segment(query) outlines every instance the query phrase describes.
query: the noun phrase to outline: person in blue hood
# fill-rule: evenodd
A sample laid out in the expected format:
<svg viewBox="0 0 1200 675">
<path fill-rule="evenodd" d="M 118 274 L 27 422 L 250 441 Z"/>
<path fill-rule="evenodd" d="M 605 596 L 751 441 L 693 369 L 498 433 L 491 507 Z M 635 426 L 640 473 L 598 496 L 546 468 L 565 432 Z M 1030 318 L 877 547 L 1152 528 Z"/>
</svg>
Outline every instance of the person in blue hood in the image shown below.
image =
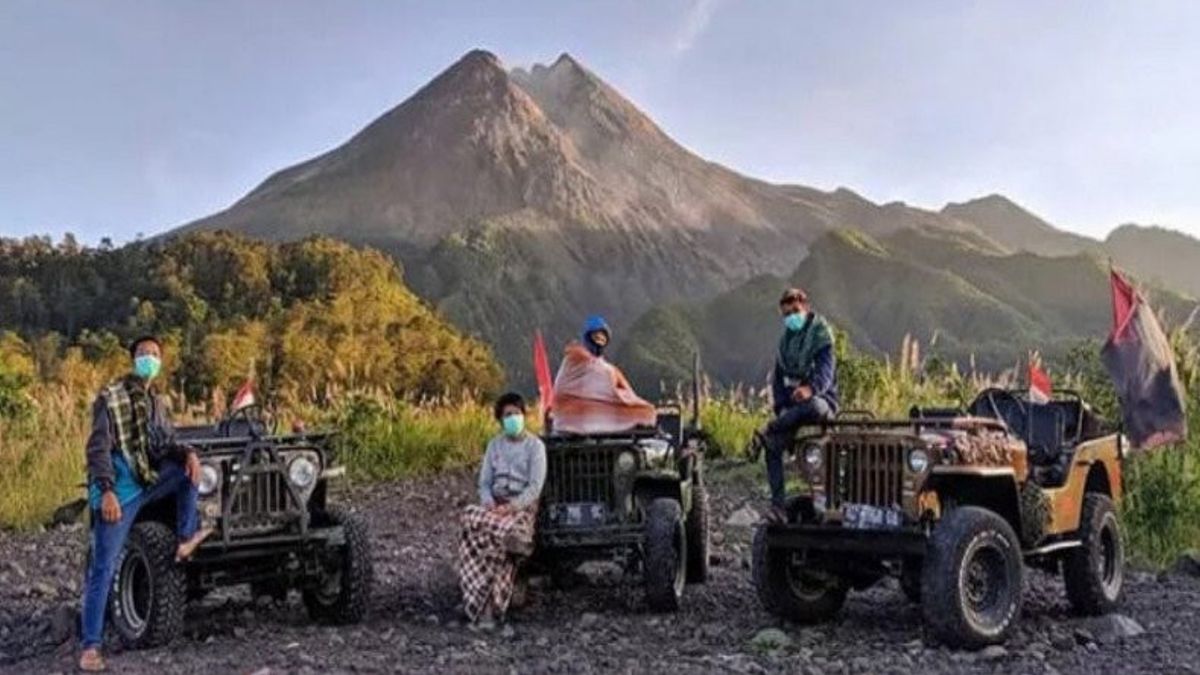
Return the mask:
<svg viewBox="0 0 1200 675">
<path fill-rule="evenodd" d="M 611 338 L 611 330 L 605 319 L 599 315 L 592 315 L 587 318 L 581 336 L 582 344 L 595 356 L 602 358 Z"/>
<path fill-rule="evenodd" d="M 779 300 L 779 310 L 784 324 L 772 373 L 773 408 L 775 416 L 759 433 L 759 440 L 765 449 L 765 458 L 771 497 L 771 509 L 767 518 L 774 522 L 786 521 L 783 457 L 800 427 L 833 418 L 839 406 L 835 355 L 832 332 L 825 320 L 811 310 L 807 294 L 800 288 L 788 288 Z"/>
</svg>

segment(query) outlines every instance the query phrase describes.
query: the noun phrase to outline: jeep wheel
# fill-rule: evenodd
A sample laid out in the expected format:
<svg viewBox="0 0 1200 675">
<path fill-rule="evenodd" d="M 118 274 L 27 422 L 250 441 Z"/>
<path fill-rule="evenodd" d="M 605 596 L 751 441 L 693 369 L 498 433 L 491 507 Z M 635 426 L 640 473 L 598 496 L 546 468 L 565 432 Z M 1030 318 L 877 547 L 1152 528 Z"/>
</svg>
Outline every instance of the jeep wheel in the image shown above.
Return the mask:
<svg viewBox="0 0 1200 675">
<path fill-rule="evenodd" d="M 772 551 L 767 544 L 767 525 L 761 525 L 755 532 L 752 548 L 752 576 L 761 604 L 768 612 L 792 621 L 807 624 L 822 622 L 834 617 L 841 609 L 846 599 L 848 588 L 845 581 L 834 575 L 815 570 L 807 570 L 793 563 L 791 554 L 781 551 Z"/>
<path fill-rule="evenodd" d="M 646 526 L 643 545 L 644 567 L 644 581 L 647 603 L 652 611 L 660 612 L 677 611 L 686 579 L 687 550 L 686 533 L 679 501 L 668 498 L 657 498 L 652 501 L 646 511 Z"/>
<path fill-rule="evenodd" d="M 936 636 L 951 647 L 978 648 L 1003 641 L 1017 618 L 1022 604 L 1022 558 L 1017 536 L 1007 522 L 996 513 L 967 505 L 950 511 L 935 527 L 929 541 L 921 578 L 922 614 Z"/>
<path fill-rule="evenodd" d="M 321 526 L 342 525 L 345 543 L 330 555 L 322 575 L 314 585 L 303 590 L 303 599 L 311 618 L 322 623 L 337 624 L 348 624 L 360 622 L 366 615 L 373 584 L 373 572 L 367 528 L 361 519 L 340 509 L 332 508 L 327 511 L 313 514 L 314 524 Z"/>
<path fill-rule="evenodd" d="M 127 648 L 138 649 L 166 645 L 181 634 L 187 601 L 187 579 L 183 568 L 175 562 L 177 543 L 173 530 L 160 522 L 142 521 L 132 527 L 122 553 L 119 557 L 109 600 L 111 622 L 121 641 Z"/>
<path fill-rule="evenodd" d="M 709 570 L 709 501 L 706 487 L 697 481 L 693 488 L 692 508 L 688 515 L 686 525 L 687 555 L 687 583 L 706 583 Z"/>
<path fill-rule="evenodd" d="M 1099 615 L 1111 611 L 1119 601 L 1123 590 L 1124 568 L 1124 548 L 1121 527 L 1111 500 L 1103 494 L 1087 493 L 1084 499 L 1079 532 L 1083 545 L 1069 551 L 1064 560 L 1063 573 L 1068 598 L 1073 609 L 1078 613 L 1086 615 Z"/>
</svg>

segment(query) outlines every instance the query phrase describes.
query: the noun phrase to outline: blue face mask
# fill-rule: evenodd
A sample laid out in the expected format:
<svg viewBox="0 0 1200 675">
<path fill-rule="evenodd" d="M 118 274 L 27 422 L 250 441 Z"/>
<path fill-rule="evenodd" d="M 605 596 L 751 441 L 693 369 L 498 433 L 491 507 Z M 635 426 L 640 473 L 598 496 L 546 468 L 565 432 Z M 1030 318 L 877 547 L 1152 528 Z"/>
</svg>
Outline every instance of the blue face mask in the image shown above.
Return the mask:
<svg viewBox="0 0 1200 675">
<path fill-rule="evenodd" d="M 158 357 L 151 355 L 142 355 L 136 357 L 134 361 L 134 372 L 137 376 L 149 381 L 159 374 L 161 367 L 161 363 Z"/>
<path fill-rule="evenodd" d="M 786 330 L 794 332 L 797 332 L 803 329 L 807 321 L 807 312 L 799 311 L 786 315 L 783 320 Z"/>
<path fill-rule="evenodd" d="M 520 414 L 510 414 L 503 417 L 501 422 L 504 433 L 508 436 L 512 437 L 516 437 L 523 433 L 525 421 L 524 416 Z"/>
</svg>

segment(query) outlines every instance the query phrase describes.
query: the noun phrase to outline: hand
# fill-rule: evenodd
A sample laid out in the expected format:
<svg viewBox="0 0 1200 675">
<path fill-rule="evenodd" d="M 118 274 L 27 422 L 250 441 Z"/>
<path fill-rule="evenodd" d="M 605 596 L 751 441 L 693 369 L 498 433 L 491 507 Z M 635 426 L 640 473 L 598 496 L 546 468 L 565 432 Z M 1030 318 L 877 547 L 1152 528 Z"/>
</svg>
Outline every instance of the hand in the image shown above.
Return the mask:
<svg viewBox="0 0 1200 675">
<path fill-rule="evenodd" d="M 188 477 L 195 486 L 199 485 L 201 478 L 201 465 L 197 453 L 193 451 L 189 451 L 186 456 L 185 468 L 185 472 Z"/>
<path fill-rule="evenodd" d="M 800 385 L 794 389 L 792 396 L 793 400 L 797 402 L 803 402 L 812 398 L 813 394 L 812 388 L 807 385 Z"/>
<path fill-rule="evenodd" d="M 502 515 L 509 513 L 513 510 L 512 504 L 505 502 L 507 503 L 496 503 L 491 510 Z"/>
<path fill-rule="evenodd" d="M 122 517 L 122 510 L 119 502 L 114 492 L 110 490 L 103 493 L 101 500 L 101 515 L 104 522 L 112 524 L 120 521 Z"/>
</svg>

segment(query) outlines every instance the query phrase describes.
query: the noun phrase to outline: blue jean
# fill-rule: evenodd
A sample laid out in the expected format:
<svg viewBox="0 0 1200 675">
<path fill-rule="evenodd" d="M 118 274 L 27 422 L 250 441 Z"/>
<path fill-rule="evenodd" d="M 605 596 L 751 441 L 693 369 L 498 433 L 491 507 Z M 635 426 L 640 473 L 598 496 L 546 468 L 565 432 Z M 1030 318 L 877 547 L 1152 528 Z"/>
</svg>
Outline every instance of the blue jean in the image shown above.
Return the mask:
<svg viewBox="0 0 1200 675">
<path fill-rule="evenodd" d="M 176 501 L 176 533 L 181 542 L 193 537 L 198 527 L 198 491 L 180 464 L 167 461 L 159 472 L 158 480 L 123 506 L 121 518 L 117 523 L 104 522 L 98 510 L 92 512 L 93 521 L 90 563 L 85 580 L 81 617 L 81 642 L 85 649 L 102 645 L 105 610 L 115 571 L 129 533 L 141 508 L 160 499 L 173 495 Z"/>
<path fill-rule="evenodd" d="M 819 422 L 831 418 L 834 410 L 827 401 L 817 395 L 805 401 L 788 406 L 782 409 L 772 421 L 768 423 L 765 430 L 766 442 L 765 460 L 772 505 L 783 506 L 785 501 L 785 477 L 783 465 L 783 454 L 790 447 L 798 429 L 802 426 Z"/>
</svg>

